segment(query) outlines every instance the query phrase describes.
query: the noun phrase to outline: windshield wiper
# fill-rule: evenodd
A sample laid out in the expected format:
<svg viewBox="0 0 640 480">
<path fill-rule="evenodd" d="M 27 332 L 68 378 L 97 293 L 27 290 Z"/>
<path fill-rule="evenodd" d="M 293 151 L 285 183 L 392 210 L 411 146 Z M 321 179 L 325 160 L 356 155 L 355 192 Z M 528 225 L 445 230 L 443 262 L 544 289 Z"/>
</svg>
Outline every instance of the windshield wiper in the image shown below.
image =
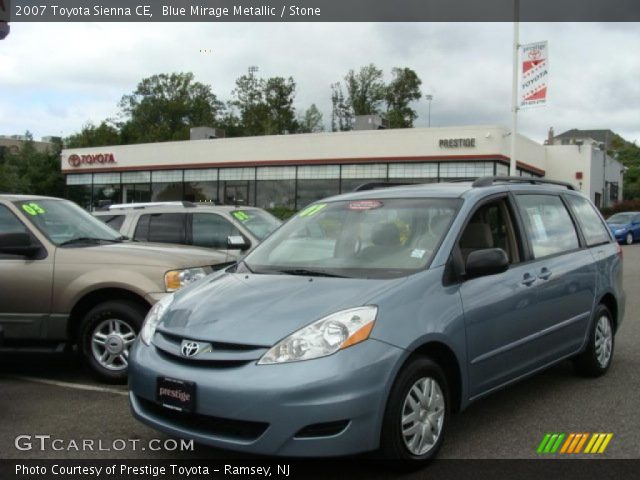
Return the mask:
<svg viewBox="0 0 640 480">
<path fill-rule="evenodd" d="M 77 237 L 63 242 L 58 245 L 60 246 L 64 246 L 78 244 L 98 244 L 102 242 L 119 243 L 125 239 L 119 237 L 115 239 L 109 239 L 89 237 Z"/>
<path fill-rule="evenodd" d="M 345 278 L 349 278 L 344 275 L 336 274 L 321 270 L 306 269 L 303 268 L 291 269 L 276 270 L 272 273 L 278 273 L 292 275 L 309 276 L 326 277 Z"/>
</svg>

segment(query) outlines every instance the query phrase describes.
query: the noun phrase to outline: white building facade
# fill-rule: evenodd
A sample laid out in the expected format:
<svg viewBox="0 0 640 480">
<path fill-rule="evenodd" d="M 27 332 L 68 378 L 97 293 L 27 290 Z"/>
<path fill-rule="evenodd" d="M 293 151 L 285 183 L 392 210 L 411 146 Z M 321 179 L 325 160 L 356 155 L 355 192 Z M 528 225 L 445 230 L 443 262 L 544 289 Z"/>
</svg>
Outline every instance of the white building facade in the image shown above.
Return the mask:
<svg viewBox="0 0 640 480">
<path fill-rule="evenodd" d="M 263 208 L 281 208 L 297 210 L 318 199 L 352 190 L 359 185 L 370 182 L 419 183 L 478 178 L 482 176 L 509 175 L 509 130 L 498 126 L 467 126 L 459 127 L 377 130 L 197 140 L 62 150 L 61 167 L 67 183 L 67 197 L 90 209 L 116 203 L 183 200 L 256 205 Z M 614 159 L 604 159 L 594 149 L 569 145 L 543 145 L 518 134 L 517 143 L 518 175 L 549 178 L 573 183 L 594 200 L 602 177 L 602 165 L 606 166 L 607 185 L 617 184 L 616 199 L 621 198 L 622 168 Z"/>
</svg>

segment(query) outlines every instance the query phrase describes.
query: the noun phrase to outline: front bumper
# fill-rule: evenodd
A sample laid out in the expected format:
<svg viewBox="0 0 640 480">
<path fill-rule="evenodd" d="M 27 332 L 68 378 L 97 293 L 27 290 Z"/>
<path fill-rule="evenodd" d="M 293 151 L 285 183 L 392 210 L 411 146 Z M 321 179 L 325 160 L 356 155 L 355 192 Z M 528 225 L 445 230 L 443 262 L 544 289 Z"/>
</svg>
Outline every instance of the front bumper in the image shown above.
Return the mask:
<svg viewBox="0 0 640 480">
<path fill-rule="evenodd" d="M 198 365 L 169 357 L 155 348 L 138 343 L 130 354 L 129 379 L 131 408 L 135 417 L 144 423 L 166 433 L 216 447 L 256 454 L 287 456 L 339 456 L 373 450 L 378 447 L 381 425 L 389 389 L 406 351 L 376 340 L 371 339 L 325 358 L 279 365 L 257 365 L 253 362 L 237 367 L 226 368 Z M 157 376 L 165 376 L 197 383 L 195 414 L 185 414 L 162 407 L 155 402 Z M 311 431 L 315 435 L 299 434 L 307 427 L 321 425 Z"/>
</svg>

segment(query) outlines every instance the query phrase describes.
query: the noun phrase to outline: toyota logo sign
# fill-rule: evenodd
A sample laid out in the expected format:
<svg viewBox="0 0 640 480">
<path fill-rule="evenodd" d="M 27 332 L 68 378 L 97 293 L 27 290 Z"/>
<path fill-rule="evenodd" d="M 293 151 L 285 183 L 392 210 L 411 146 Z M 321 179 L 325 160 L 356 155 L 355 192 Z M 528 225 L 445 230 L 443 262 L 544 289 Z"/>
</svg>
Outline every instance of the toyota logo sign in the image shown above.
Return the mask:
<svg viewBox="0 0 640 480">
<path fill-rule="evenodd" d="M 190 357 L 194 356 L 199 352 L 200 346 L 198 342 L 188 341 L 184 341 L 182 342 L 181 351 L 182 355 L 186 357 Z"/>
<path fill-rule="evenodd" d="M 105 153 L 103 154 L 97 154 L 83 155 L 73 154 L 69 155 L 68 160 L 69 165 L 75 168 L 85 165 L 104 164 L 117 163 L 113 154 L 114 153 Z"/>
</svg>

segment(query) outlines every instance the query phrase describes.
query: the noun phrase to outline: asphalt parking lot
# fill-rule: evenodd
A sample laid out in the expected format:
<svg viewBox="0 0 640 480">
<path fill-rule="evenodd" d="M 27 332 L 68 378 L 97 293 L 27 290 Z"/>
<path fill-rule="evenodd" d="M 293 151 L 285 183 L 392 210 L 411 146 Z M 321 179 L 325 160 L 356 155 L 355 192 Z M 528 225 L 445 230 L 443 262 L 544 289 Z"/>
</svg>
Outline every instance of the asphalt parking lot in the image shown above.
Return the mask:
<svg viewBox="0 0 640 480">
<path fill-rule="evenodd" d="M 614 436 L 602 458 L 640 458 L 640 296 L 640 244 L 623 248 L 627 307 L 624 322 L 617 335 L 614 362 L 607 376 L 597 379 L 586 379 L 575 376 L 569 361 L 476 403 L 464 412 L 453 417 L 449 434 L 439 458 L 479 459 L 490 458 L 535 458 L 538 445 L 546 432 L 612 432 Z M 196 445 L 193 452 L 153 451 L 146 447 L 148 440 L 168 438 L 136 422 L 130 414 L 125 386 L 108 386 L 97 383 L 86 373 L 74 353 L 21 354 L 0 354 L 0 458 L 10 459 L 49 458 L 118 458 L 163 459 L 172 458 L 243 458 L 235 454 Z M 104 450 L 91 452 L 19 450 L 14 445 L 16 436 L 23 434 L 32 435 L 44 434 L 67 441 L 89 439 L 103 442 L 103 446 L 111 446 L 114 439 L 139 439 L 138 449 Z"/>
</svg>

